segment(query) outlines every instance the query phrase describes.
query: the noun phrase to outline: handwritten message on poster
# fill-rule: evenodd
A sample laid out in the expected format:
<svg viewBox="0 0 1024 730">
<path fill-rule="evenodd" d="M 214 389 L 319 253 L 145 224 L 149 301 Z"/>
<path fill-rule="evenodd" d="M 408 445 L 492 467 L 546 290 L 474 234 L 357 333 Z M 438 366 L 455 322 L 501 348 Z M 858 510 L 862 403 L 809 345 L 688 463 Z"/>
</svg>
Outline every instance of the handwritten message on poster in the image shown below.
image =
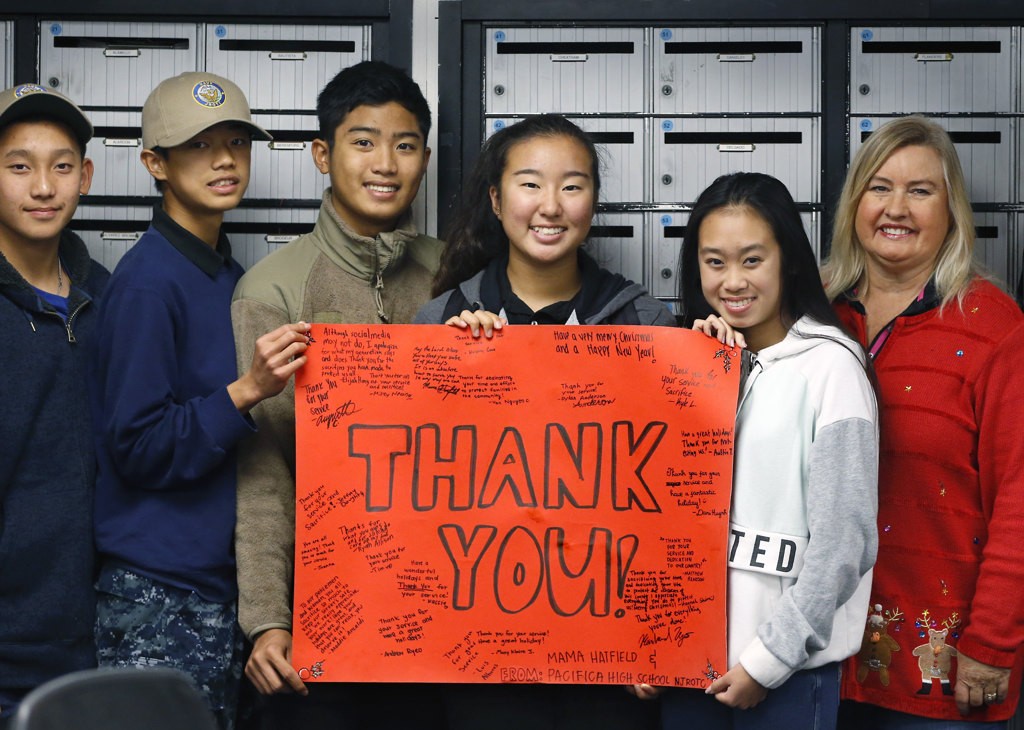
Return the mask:
<svg viewBox="0 0 1024 730">
<path fill-rule="evenodd" d="M 599 683 L 705 687 L 715 671 L 725 671 L 725 571 L 734 420 L 739 372 L 739 353 L 695 332 L 653 327 L 510 327 L 486 341 L 444 326 L 313 326 L 309 361 L 296 380 L 297 480 L 294 627 L 294 663 L 306 681 L 389 681 Z"/>
</svg>

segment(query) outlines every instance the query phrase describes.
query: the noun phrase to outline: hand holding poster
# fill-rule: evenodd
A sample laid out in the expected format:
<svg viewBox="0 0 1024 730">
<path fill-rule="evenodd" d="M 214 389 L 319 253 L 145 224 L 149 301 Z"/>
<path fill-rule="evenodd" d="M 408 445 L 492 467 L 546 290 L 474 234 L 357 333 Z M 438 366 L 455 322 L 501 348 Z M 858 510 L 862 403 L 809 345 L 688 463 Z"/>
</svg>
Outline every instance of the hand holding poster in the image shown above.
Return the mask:
<svg viewBox="0 0 1024 730">
<path fill-rule="evenodd" d="M 313 326 L 309 359 L 296 380 L 297 457 L 294 661 L 304 681 L 522 682 L 647 684 L 702 687 L 725 668 L 725 571 L 734 420 L 739 374 L 739 353 L 699 333 L 655 327 L 510 327 L 486 341 L 443 326 Z"/>
</svg>

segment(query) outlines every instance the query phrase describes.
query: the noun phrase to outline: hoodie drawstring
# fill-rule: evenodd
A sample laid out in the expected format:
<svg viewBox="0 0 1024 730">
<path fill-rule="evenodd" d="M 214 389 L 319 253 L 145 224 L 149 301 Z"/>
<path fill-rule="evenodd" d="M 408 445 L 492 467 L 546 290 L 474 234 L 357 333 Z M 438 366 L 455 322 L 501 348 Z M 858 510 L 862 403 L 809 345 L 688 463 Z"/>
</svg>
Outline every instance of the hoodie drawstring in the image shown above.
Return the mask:
<svg viewBox="0 0 1024 730">
<path fill-rule="evenodd" d="M 382 294 L 384 285 L 382 273 L 379 269 L 376 273 L 376 283 L 374 288 L 375 300 L 377 308 L 377 313 L 380 319 L 383 323 L 390 324 L 390 320 L 384 309 Z"/>
</svg>

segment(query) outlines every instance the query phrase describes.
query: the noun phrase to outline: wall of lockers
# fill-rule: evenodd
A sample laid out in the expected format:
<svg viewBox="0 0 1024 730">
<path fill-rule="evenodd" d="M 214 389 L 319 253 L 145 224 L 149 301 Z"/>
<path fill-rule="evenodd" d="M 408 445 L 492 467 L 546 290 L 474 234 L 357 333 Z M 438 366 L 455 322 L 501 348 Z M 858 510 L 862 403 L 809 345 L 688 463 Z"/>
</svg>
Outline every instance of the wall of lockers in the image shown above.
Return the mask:
<svg viewBox="0 0 1024 730">
<path fill-rule="evenodd" d="M 415 70 L 434 110 L 437 129 L 431 166 L 438 183 L 423 189 L 429 232 L 442 231 L 483 138 L 531 113 L 565 112 L 595 137 L 605 156 L 603 203 L 592 234 L 592 250 L 605 265 L 647 285 L 656 296 L 671 301 L 677 295 L 676 260 L 692 202 L 716 175 L 739 169 L 767 171 L 785 181 L 798 203 L 811 241 L 820 255 L 826 253 L 831 213 L 849 158 L 876 127 L 896 115 L 920 111 L 933 116 L 951 132 L 969 178 L 978 227 L 978 257 L 1020 297 L 1024 253 L 1024 7 L 1016 0 L 917 0 L 899 5 L 882 0 L 792 0 L 780 4 L 753 0 L 634 0 L 519 0 L 505 4 L 473 0 L 225 0 L 214 13 L 199 0 L 180 0 L 174 8 L 138 10 L 124 0 L 98 0 L 88 12 L 66 0 L 38 0 L 31 15 L 0 15 L 4 39 L 0 68 L 5 84 L 32 78 L 68 94 L 86 109 L 98 131 L 88 150 L 99 173 L 74 222 L 97 258 L 111 267 L 146 226 L 156 194 L 139 158 L 141 103 L 158 80 L 185 70 L 209 70 L 233 78 L 247 92 L 257 122 L 272 132 L 276 141 L 254 146 L 254 173 L 245 202 L 225 219 L 237 258 L 246 266 L 311 227 L 326 180 L 310 163 L 308 146 L 316 133 L 315 94 L 341 66 L 376 57 Z M 411 51 L 414 45 L 429 47 L 426 64 Z"/>
</svg>

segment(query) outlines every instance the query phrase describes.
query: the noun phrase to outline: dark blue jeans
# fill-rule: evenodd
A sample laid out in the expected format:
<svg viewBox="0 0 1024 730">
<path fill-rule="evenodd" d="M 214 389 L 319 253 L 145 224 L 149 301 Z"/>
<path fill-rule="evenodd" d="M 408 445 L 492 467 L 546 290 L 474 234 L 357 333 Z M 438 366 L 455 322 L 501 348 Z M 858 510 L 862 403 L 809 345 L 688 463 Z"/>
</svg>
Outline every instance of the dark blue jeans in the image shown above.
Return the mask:
<svg viewBox="0 0 1024 730">
<path fill-rule="evenodd" d="M 769 691 L 765 700 L 751 710 L 731 709 L 699 689 L 669 689 L 662 696 L 662 730 L 819 730 L 835 730 L 839 700 L 839 664 L 832 663 L 821 667 L 797 672 L 779 688 Z"/>
</svg>

